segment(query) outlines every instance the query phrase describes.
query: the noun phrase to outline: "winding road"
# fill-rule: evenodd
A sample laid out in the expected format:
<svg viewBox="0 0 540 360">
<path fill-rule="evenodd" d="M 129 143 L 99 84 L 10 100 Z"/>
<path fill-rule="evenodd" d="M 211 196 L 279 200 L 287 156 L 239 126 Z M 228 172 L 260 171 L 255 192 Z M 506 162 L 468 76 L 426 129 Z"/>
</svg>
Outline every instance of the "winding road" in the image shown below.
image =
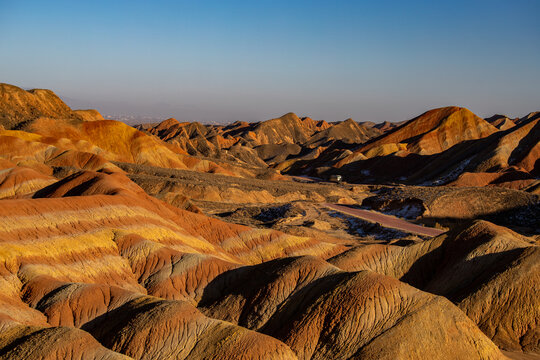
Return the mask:
<svg viewBox="0 0 540 360">
<path fill-rule="evenodd" d="M 354 216 L 370 222 L 380 223 L 382 226 L 396 229 L 411 233 L 432 237 L 437 236 L 445 232 L 444 230 L 433 228 L 420 226 L 398 218 L 394 216 L 388 215 L 373 211 L 354 208 L 348 206 L 325 203 L 324 206 L 331 209 L 345 214 Z"/>
</svg>

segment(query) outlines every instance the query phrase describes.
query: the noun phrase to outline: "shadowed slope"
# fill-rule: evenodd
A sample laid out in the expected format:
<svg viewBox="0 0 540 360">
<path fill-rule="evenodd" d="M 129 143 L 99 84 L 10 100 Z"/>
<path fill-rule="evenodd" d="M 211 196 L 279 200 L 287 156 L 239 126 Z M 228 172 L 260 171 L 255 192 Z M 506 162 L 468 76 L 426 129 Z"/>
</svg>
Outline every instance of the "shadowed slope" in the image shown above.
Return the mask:
<svg viewBox="0 0 540 360">
<path fill-rule="evenodd" d="M 516 123 L 504 115 L 499 115 L 497 114 L 485 119 L 487 121 L 500 130 L 506 130 L 511 128 L 515 126 L 517 124 Z"/>
<path fill-rule="evenodd" d="M 280 259 L 251 267 L 245 267 L 225 273 L 217 278 L 206 287 L 202 300 L 199 305 L 208 316 L 225 320 L 256 330 L 261 329 L 290 296 L 323 277 L 338 273 L 339 269 L 332 266 L 320 259 L 313 257 L 300 257 Z"/>
<path fill-rule="evenodd" d="M 306 145 L 310 147 L 319 146 L 334 140 L 340 140 L 346 143 L 353 143 L 360 144 L 365 142 L 380 135 L 382 133 L 375 128 L 366 127 L 349 118 L 344 121 L 336 123 L 329 123 L 330 127 L 320 131 L 311 136 Z"/>
<path fill-rule="evenodd" d="M 18 195 L 22 195 L 30 193 L 56 182 L 56 179 L 42 174 L 30 168 L 15 167 L 6 169 L 0 170 L 0 199 L 11 197 Z"/>
<path fill-rule="evenodd" d="M 497 129 L 465 108 L 453 107 L 446 107 L 431 110 L 385 134 L 366 145 L 362 147 L 359 151 L 364 152 L 386 144 L 406 144 L 407 150 L 411 152 L 423 154 L 431 154 L 440 152 L 447 149 L 460 142 L 467 140 L 483 138 L 497 131 Z"/>
<path fill-rule="evenodd" d="M 531 240 L 509 230 L 484 221 L 479 221 L 470 226 L 419 244 L 412 245 L 407 247 L 372 245 L 354 248 L 329 260 L 334 266 L 351 271 L 370 270 L 395 277 L 426 291 L 444 296 L 457 303 L 459 307 L 475 321 L 483 331 L 499 345 L 506 349 L 523 349 L 529 351 L 539 351 L 540 338 L 537 332 L 540 306 L 540 301 L 537 295 L 536 285 L 540 280 L 540 252 L 538 246 L 532 244 Z"/>
<path fill-rule="evenodd" d="M 442 359 L 457 358 L 503 358 L 499 351 L 476 327 L 473 323 L 446 299 L 421 292 L 394 279 L 369 272 L 347 273 L 329 280 L 330 284 L 312 289 L 312 291 L 292 299 L 290 305 L 277 314 L 263 331 L 281 339 L 295 351 L 300 359 L 354 358 L 371 359 L 392 359 L 405 357 Z M 286 318 L 288 323 L 282 324 Z M 453 334 L 449 339 L 447 334 Z"/>
<path fill-rule="evenodd" d="M 423 155 L 407 151 L 408 144 L 389 143 L 370 149 L 366 153 L 368 158 L 358 151 L 337 162 L 335 172 L 341 173 L 349 181 L 375 182 L 388 181 L 418 184 L 428 184 L 439 185 L 448 183 L 465 186 L 477 185 L 481 186 L 490 185 L 521 189 L 531 185 L 538 176 L 540 161 L 540 119 L 531 119 L 505 131 L 499 131 L 480 139 L 463 141 L 442 152 L 430 155 Z M 485 173 L 498 174 L 496 177 Z"/>
<path fill-rule="evenodd" d="M 505 131 L 498 132 L 486 138 L 457 146 L 441 154 L 433 159 L 428 166 L 418 171 L 414 178 L 421 178 L 423 173 L 432 173 L 438 169 L 441 178 L 451 180 L 462 172 L 479 173 L 501 173 L 497 180 L 492 180 L 495 184 L 505 182 L 520 181 L 526 179 L 532 179 L 540 175 L 540 142 L 540 119 L 534 119 L 529 121 L 521 123 L 517 126 Z"/>
<path fill-rule="evenodd" d="M 356 273 L 344 272 L 320 259 L 307 257 L 276 260 L 272 262 L 231 271 L 224 274 L 208 285 L 200 305 L 206 314 L 240 324 L 280 339 L 291 347 L 300 359 L 331 359 L 354 358 L 370 359 L 389 358 L 419 358 L 428 356 L 432 358 L 503 358 L 496 347 L 479 331 L 473 323 L 447 300 L 419 291 L 392 278 L 365 271 Z"/>
<path fill-rule="evenodd" d="M 296 359 L 295 355 L 286 345 L 271 337 L 222 321 L 207 318 L 191 305 L 181 301 L 166 301 L 155 298 L 145 297 L 130 302 L 104 317 L 87 324 L 84 328 L 91 333 L 107 347 L 138 359 L 163 359 L 167 358 L 194 359 L 235 358 L 264 359 Z"/>
<path fill-rule="evenodd" d="M 300 253 L 317 254 L 327 257 L 343 250 L 339 245 L 321 243 L 313 239 L 295 237 L 270 230 L 258 230 L 231 224 L 177 209 L 148 196 L 121 173 L 79 172 L 40 190 L 34 196 L 47 198 L 3 200 L 0 209 L 0 281 L 4 290 L 0 297 L 0 328 L 11 333 L 2 350 L 11 356 L 13 348 L 22 353 L 35 347 L 35 339 L 26 337 L 27 325 L 40 329 L 50 326 L 76 326 L 89 331 L 109 347 L 137 358 L 165 357 L 172 353 L 181 358 L 213 358 L 221 356 L 235 358 L 240 350 L 254 358 L 296 358 L 290 349 L 279 341 L 234 325 L 205 317 L 193 307 L 201 299 L 204 288 L 218 275 L 243 263 L 259 262 L 266 259 Z M 39 338 L 47 346 L 57 346 L 68 352 L 74 346 L 91 349 L 97 343 L 90 341 L 88 345 L 79 345 L 66 333 L 64 342 L 57 343 L 55 334 L 65 330 L 55 327 L 42 333 Z M 147 288 L 150 293 L 169 299 L 181 299 L 186 301 L 166 301 L 146 296 Z M 89 335 L 82 334 L 78 339 L 86 344 Z M 186 343 L 186 348 L 179 347 L 178 343 Z M 97 325 L 101 321 L 106 321 L 106 325 Z M 52 354 L 63 354 L 53 349 Z"/>
<path fill-rule="evenodd" d="M 18 360 L 37 359 L 43 360 L 68 359 L 127 360 L 131 358 L 112 351 L 104 347 L 89 334 L 78 329 L 63 327 L 46 328 L 28 327 L 20 327 L 11 329 L 10 333 L 3 333 L 0 342 L 0 359 Z"/>
<path fill-rule="evenodd" d="M 480 139 L 495 133 L 499 130 L 465 108 L 453 107 L 446 107 L 431 110 L 391 130 L 357 149 L 351 154 L 334 161 L 335 167 L 340 168 L 345 175 L 349 172 L 354 172 L 346 177 L 354 180 L 378 175 L 383 171 L 387 172 L 381 179 L 390 177 L 394 178 L 407 177 L 414 173 L 419 166 L 426 166 L 426 159 L 420 157 L 440 153 L 465 141 Z M 435 170 L 447 169 L 447 165 Z M 363 169 L 365 174 L 359 174 Z M 388 169 L 392 170 L 388 175 Z"/>
</svg>

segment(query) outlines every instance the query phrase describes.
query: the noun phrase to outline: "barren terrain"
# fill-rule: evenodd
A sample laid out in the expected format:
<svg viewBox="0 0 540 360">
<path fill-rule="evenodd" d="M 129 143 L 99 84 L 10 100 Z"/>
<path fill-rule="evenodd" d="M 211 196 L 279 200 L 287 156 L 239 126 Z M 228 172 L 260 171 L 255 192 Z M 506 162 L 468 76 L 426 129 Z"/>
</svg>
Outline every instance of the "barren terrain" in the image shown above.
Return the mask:
<svg viewBox="0 0 540 360">
<path fill-rule="evenodd" d="M 539 113 L 519 119 L 497 116 L 484 120 L 463 107 L 433 109 L 410 120 L 391 123 L 358 123 L 351 119 L 331 123 L 291 114 L 261 122 L 208 125 L 167 119 L 160 123 L 132 126 L 104 118 L 95 110 L 74 111 L 50 90 L 24 90 L 12 85 L 0 84 L 0 359 L 540 359 L 540 198 L 538 191 L 540 156 Z M 345 182 L 330 182 L 330 175 L 342 175 Z"/>
</svg>

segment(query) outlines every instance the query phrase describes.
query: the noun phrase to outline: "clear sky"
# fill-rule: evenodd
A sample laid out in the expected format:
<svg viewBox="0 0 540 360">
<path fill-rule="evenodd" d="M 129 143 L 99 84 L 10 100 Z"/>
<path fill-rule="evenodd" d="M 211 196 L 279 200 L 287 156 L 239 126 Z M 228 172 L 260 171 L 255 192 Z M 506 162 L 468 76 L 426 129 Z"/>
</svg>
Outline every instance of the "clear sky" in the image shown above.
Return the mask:
<svg viewBox="0 0 540 360">
<path fill-rule="evenodd" d="M 27 88 L 50 88 L 75 107 L 94 107 L 106 114 L 136 114 L 161 118 L 173 116 L 180 120 L 218 122 L 263 120 L 289 112 L 332 121 L 351 117 L 359 121 L 396 121 L 408 119 L 431 108 L 449 105 L 465 106 L 482 117 L 501 112 L 515 117 L 540 109 L 540 0 L 394 1 L 304 1 L 282 0 L 210 1 L 201 0 L 181 1 L 32 1 L 0 0 L 0 81 Z"/>
</svg>

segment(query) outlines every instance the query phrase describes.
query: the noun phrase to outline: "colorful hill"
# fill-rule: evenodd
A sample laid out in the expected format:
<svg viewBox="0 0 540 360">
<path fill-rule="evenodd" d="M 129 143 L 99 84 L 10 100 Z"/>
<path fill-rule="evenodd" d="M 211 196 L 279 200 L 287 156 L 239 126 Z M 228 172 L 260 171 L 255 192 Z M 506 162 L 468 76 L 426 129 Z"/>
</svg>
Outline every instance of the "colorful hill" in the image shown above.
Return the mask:
<svg viewBox="0 0 540 360">
<path fill-rule="evenodd" d="M 206 126 L 196 122 L 179 122 L 175 119 L 169 119 L 157 124 L 142 124 L 135 127 L 140 130 L 157 137 L 184 150 L 191 155 L 229 161 L 237 164 L 263 168 L 274 166 L 279 169 L 283 163 L 317 158 L 323 150 L 337 143 L 342 143 L 348 146 L 365 142 L 381 134 L 378 129 L 360 124 L 351 119 L 340 122 L 330 123 L 322 120 L 316 121 L 308 117 L 302 118 L 293 113 L 288 113 L 280 117 L 260 122 L 250 123 L 237 122 L 226 126 Z"/>
<path fill-rule="evenodd" d="M 505 130 L 498 130 L 487 122 L 475 116 L 466 109 L 454 108 L 443 108 L 430 111 L 385 134 L 350 153 L 338 153 L 330 157 L 320 156 L 325 162 L 314 161 L 292 171 L 302 171 L 320 168 L 333 173 L 341 173 L 349 181 L 371 182 L 375 180 L 419 184 L 452 184 L 458 186 L 482 186 L 489 185 L 520 189 L 530 187 L 538 178 L 539 154 L 538 150 L 540 135 L 538 131 L 538 119 L 533 117 Z"/>
<path fill-rule="evenodd" d="M 480 118 L 465 108 L 453 107 L 447 107 L 445 108 L 433 109 L 409 121 L 404 124 L 389 131 L 377 139 L 362 147 L 357 151 L 365 153 L 371 150 L 390 144 L 404 144 L 407 151 L 423 155 L 428 155 L 441 152 L 461 142 L 468 140 L 479 139 L 497 132 L 497 129 L 486 121 Z M 383 151 L 382 155 L 386 155 Z"/>
<path fill-rule="evenodd" d="M 238 168 L 226 163 L 219 165 L 212 161 L 189 156 L 180 147 L 167 144 L 155 137 L 149 136 L 121 122 L 104 119 L 94 110 L 73 111 L 52 92 L 48 90 L 36 90 L 26 91 L 11 85 L 2 84 L 0 88 L 0 123 L 4 129 L 0 131 L 0 140 L 7 147 L 13 147 L 13 142 L 27 141 L 33 144 L 14 146 L 19 153 L 24 149 L 53 147 L 59 150 L 68 150 L 96 154 L 109 161 L 116 161 L 150 165 L 170 168 L 189 169 L 206 172 L 212 172 L 240 176 L 253 176 L 253 171 Z"/>
<path fill-rule="evenodd" d="M 95 110 L 72 110 L 50 90 L 25 90 L 1 83 L 0 94 L 0 359 L 485 359 L 534 358 L 539 356 L 540 210 L 540 113 L 532 113 L 518 120 L 499 115 L 483 120 L 465 108 L 450 107 L 431 110 L 405 123 L 358 123 L 351 119 L 339 122 L 316 121 L 289 113 L 281 117 L 254 123 L 237 122 L 229 125 L 209 125 L 172 119 L 132 127 L 118 121 L 106 120 Z M 342 174 L 347 182 L 338 185 L 320 178 L 335 174 Z M 364 209 L 346 212 L 330 204 L 346 204 Z M 417 236 L 406 231 L 422 227 L 436 227 Z M 371 212 L 371 218 L 357 214 Z"/>
<path fill-rule="evenodd" d="M 497 347 L 455 306 L 446 299 L 420 291 L 391 277 L 368 271 L 349 272 L 324 261 L 346 250 L 338 245 L 230 224 L 174 208 L 150 197 L 121 174 L 82 172 L 37 191 L 32 199 L 4 200 L 0 213 L 2 241 L 0 251 L 4 266 L 0 276 L 4 290 L 0 298 L 1 354 L 11 358 L 22 358 L 34 353 L 36 340 L 56 358 L 67 352 L 114 358 L 123 354 L 133 358 L 231 358 L 258 357 L 282 359 L 341 358 L 359 354 L 364 358 L 394 358 L 404 351 L 419 355 L 417 348 L 434 358 L 462 357 L 503 358 Z M 403 349 L 403 338 L 409 339 Z"/>
</svg>

